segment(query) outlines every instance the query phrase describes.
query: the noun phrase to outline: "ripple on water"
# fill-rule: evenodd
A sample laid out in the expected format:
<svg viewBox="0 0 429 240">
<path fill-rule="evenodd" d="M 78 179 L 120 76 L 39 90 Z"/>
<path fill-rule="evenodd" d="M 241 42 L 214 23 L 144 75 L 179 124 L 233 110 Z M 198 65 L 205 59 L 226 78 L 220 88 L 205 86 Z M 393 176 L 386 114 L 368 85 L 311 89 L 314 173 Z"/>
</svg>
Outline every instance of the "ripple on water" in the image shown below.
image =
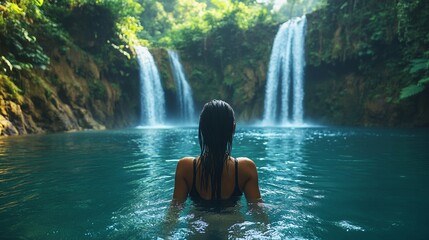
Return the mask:
<svg viewBox="0 0 429 240">
<path fill-rule="evenodd" d="M 318 128 L 311 129 L 261 128 L 238 128 L 233 150 L 234 156 L 246 156 L 254 160 L 258 170 L 260 188 L 264 202 L 263 215 L 249 210 L 243 197 L 238 207 L 222 214 L 206 213 L 188 201 L 177 216 L 172 217 L 175 221 L 170 232 L 165 236 L 179 239 L 221 237 L 225 239 L 335 239 L 336 233 L 346 238 L 352 235 L 365 239 L 380 236 L 394 237 L 399 232 L 414 239 L 423 238 L 429 234 L 426 226 L 428 193 L 426 185 L 428 181 L 428 137 L 417 132 L 403 133 L 389 130 Z M 17 138 L 0 138 L 0 226 L 13 238 L 48 239 L 78 239 L 82 238 L 111 239 L 154 239 L 164 230 L 174 184 L 174 172 L 178 159 L 184 156 L 198 155 L 199 149 L 196 128 L 188 129 L 137 129 L 121 131 L 48 135 Z M 268 221 L 260 220 L 264 214 L 268 217 Z"/>
<path fill-rule="evenodd" d="M 340 227 L 346 230 L 347 231 L 364 231 L 366 230 L 362 227 L 349 221 L 343 220 L 334 223 L 335 225 Z"/>
</svg>

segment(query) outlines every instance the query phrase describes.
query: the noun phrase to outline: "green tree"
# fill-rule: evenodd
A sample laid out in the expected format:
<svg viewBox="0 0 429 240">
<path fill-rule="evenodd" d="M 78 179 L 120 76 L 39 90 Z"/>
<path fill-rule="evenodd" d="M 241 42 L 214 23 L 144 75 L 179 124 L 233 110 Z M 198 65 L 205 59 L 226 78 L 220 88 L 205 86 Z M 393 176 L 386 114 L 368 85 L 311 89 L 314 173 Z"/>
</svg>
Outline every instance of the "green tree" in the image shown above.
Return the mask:
<svg viewBox="0 0 429 240">
<path fill-rule="evenodd" d="M 0 59 L 1 65 L 0 72 L 6 73 L 14 70 L 29 69 L 33 68 L 33 66 L 43 67 L 49 63 L 49 58 L 45 55 L 34 34 L 34 29 L 32 26 L 34 22 L 39 22 L 44 20 L 39 8 L 43 4 L 42 0 L 29 0 L 25 1 L 20 1 L 16 3 L 15 1 L 6 1 L 0 4 L 0 39 L 3 39 L 0 43 Z"/>
</svg>

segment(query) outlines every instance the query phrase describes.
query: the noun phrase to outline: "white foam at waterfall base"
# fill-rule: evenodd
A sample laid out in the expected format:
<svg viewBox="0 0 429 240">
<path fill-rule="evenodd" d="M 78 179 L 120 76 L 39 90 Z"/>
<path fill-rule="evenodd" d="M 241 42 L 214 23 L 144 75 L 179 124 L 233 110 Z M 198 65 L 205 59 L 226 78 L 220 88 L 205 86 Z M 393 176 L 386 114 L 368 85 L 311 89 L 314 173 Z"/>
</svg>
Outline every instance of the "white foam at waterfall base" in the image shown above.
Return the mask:
<svg viewBox="0 0 429 240">
<path fill-rule="evenodd" d="M 164 93 L 159 75 L 159 73 L 152 55 L 146 47 L 136 46 L 135 48 L 140 69 L 140 93 L 141 113 L 140 126 L 162 126 L 165 121 L 165 102 Z"/>
<path fill-rule="evenodd" d="M 304 94 L 304 69 L 305 65 L 304 52 L 304 46 L 306 22 L 306 17 L 304 16 L 299 18 L 295 18 L 281 25 L 274 41 L 268 69 L 265 98 L 263 119 L 261 125 L 266 126 L 274 126 L 297 127 L 306 126 L 303 120 L 304 112 L 303 106 Z"/>
</svg>

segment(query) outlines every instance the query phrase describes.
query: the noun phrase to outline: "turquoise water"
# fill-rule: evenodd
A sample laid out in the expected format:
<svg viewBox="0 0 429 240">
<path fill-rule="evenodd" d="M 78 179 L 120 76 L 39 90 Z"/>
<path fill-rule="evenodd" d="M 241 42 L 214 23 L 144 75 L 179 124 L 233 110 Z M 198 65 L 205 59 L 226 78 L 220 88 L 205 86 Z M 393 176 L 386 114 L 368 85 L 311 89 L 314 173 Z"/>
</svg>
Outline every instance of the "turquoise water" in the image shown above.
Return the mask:
<svg viewBox="0 0 429 240">
<path fill-rule="evenodd" d="M 169 236 L 176 238 L 201 239 L 253 239 L 429 239 L 429 187 L 429 130 L 356 129 L 338 128 L 237 128 L 233 149 L 233 156 L 248 156 L 255 161 L 259 173 L 261 193 L 264 201 L 263 207 L 248 206 L 244 197 L 235 205 L 218 208 L 202 208 L 188 200 L 181 210 L 169 209 L 174 181 L 174 172 L 177 161 L 180 157 L 198 154 L 197 128 L 135 129 L 111 131 L 85 132 L 0 138 L 0 239 L 150 239 Z"/>
</svg>

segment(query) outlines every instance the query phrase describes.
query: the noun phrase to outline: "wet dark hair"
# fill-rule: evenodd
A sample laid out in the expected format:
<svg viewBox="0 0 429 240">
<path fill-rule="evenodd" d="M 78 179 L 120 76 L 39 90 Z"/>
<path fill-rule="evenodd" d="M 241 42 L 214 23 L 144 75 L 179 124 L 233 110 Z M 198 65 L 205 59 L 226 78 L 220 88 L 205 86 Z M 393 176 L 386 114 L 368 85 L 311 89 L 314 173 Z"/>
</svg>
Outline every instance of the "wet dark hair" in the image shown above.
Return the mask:
<svg viewBox="0 0 429 240">
<path fill-rule="evenodd" d="M 232 146 L 232 140 L 235 128 L 235 119 L 233 110 L 229 104 L 221 100 L 212 100 L 204 105 L 203 109 L 200 115 L 199 126 L 199 132 L 198 137 L 201 150 L 200 157 L 200 163 L 198 167 L 201 169 L 201 182 L 200 189 L 208 190 L 209 182 L 210 181 L 212 199 L 221 199 L 221 182 L 222 172 L 226 162 L 231 154 Z"/>
</svg>

